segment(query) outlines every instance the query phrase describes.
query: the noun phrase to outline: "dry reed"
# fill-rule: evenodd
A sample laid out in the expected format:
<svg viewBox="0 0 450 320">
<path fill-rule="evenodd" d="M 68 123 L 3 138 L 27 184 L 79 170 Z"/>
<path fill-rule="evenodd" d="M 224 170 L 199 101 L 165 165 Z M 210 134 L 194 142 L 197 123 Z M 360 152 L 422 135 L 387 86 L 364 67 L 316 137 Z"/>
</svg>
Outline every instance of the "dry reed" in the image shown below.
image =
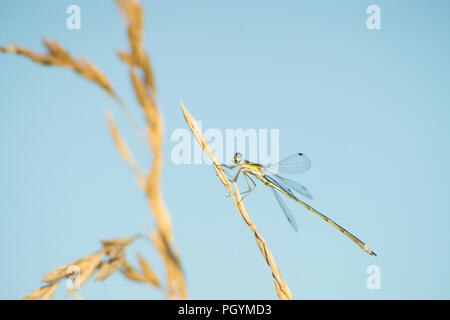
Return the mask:
<svg viewBox="0 0 450 320">
<path fill-rule="evenodd" d="M 160 178 L 163 166 L 162 144 L 163 140 L 163 127 L 161 115 L 157 107 L 155 83 L 151 65 L 150 59 L 144 48 L 143 41 L 143 11 L 138 0 L 115 0 L 127 24 L 128 38 L 131 52 L 118 51 L 118 56 L 130 67 L 130 76 L 137 99 L 145 116 L 146 122 L 146 128 L 149 138 L 149 147 L 153 154 L 153 161 L 146 179 L 145 190 L 148 196 L 149 204 L 157 225 L 157 230 L 151 237 L 165 263 L 168 283 L 168 297 L 172 299 L 177 298 L 186 299 L 186 291 L 183 274 L 178 254 L 174 248 L 170 215 L 163 201 L 160 182 Z M 143 73 L 142 78 L 137 75 L 137 69 Z"/>
<path fill-rule="evenodd" d="M 246 209 L 239 190 L 235 182 L 231 185 L 226 175 L 222 169 L 221 164 L 218 160 L 213 150 L 209 146 L 200 129 L 195 119 L 183 105 L 182 101 L 180 101 L 181 106 L 184 117 L 194 136 L 204 151 L 211 159 L 215 170 L 219 178 L 226 188 L 229 194 L 239 211 L 243 219 L 254 234 L 258 246 L 272 273 L 275 289 L 280 299 L 285 300 L 293 300 L 293 297 L 287 285 L 283 279 L 271 251 L 266 242 L 252 221 Z"/>
<path fill-rule="evenodd" d="M 120 106 L 132 123 L 140 137 L 146 142 L 153 156 L 153 161 L 149 171 L 146 175 L 140 170 L 113 120 L 112 113 L 107 113 L 107 120 L 114 142 L 122 156 L 135 173 L 140 186 L 148 197 L 149 205 L 156 223 L 156 231 L 151 233 L 149 239 L 156 247 L 166 267 L 167 281 L 167 289 L 165 290 L 158 277 L 143 257 L 138 255 L 140 270 L 133 268 L 125 256 L 126 247 L 133 241 L 135 237 L 102 241 L 103 248 L 99 251 L 46 274 L 43 281 L 50 284 L 37 289 L 24 299 L 50 299 L 60 281 L 73 275 L 69 269 L 75 266 L 81 271 L 77 279 L 82 286 L 98 269 L 95 280 L 104 280 L 119 269 L 128 279 L 152 285 L 166 291 L 168 298 L 174 299 L 178 298 L 185 299 L 187 295 L 181 264 L 178 253 L 174 246 L 170 215 L 163 201 L 160 181 L 163 164 L 162 148 L 163 136 L 163 127 L 161 115 L 157 107 L 155 82 L 149 57 L 144 48 L 143 41 L 143 27 L 144 17 L 142 8 L 138 0 L 115 0 L 116 4 L 126 21 L 130 52 L 124 51 L 117 51 L 119 58 L 129 66 L 131 81 L 138 101 L 144 114 L 146 122 L 145 132 L 142 131 L 133 115 L 117 95 L 110 82 L 103 72 L 86 59 L 74 59 L 71 54 L 55 41 L 44 39 L 44 44 L 47 49 L 47 53 L 39 54 L 27 48 L 14 45 L 0 47 L 0 52 L 10 52 L 25 56 L 38 64 L 65 67 L 73 70 L 81 76 L 97 84 L 113 98 Z M 72 287 L 67 294 L 75 293 L 76 287 Z M 138 71 L 142 73 L 142 77 L 138 76 Z M 101 260 L 106 256 L 107 260 Z"/>
</svg>

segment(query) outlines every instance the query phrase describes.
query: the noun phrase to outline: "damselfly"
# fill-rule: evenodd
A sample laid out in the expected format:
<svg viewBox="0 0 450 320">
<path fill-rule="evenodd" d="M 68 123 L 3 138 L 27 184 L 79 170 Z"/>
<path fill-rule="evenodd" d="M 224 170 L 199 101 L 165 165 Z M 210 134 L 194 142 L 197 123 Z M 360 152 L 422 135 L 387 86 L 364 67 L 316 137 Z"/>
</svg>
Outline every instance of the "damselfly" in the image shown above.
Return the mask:
<svg viewBox="0 0 450 320">
<path fill-rule="evenodd" d="M 298 174 L 306 171 L 310 168 L 311 163 L 308 157 L 301 153 L 297 153 L 271 165 L 265 166 L 245 160 L 240 153 L 236 153 L 232 161 L 234 165 L 221 165 L 227 168 L 232 169 L 239 167 L 238 171 L 233 180 L 236 182 L 240 174 L 242 173 L 247 183 L 249 189 L 243 193 L 249 194 L 257 186 L 252 177 L 257 178 L 267 186 L 271 187 L 274 194 L 287 219 L 295 230 L 297 230 L 297 226 L 294 218 L 289 209 L 282 199 L 279 193 L 281 193 L 300 204 L 310 211 L 314 213 L 343 233 L 358 245 L 358 246 L 371 255 L 377 256 L 367 245 L 345 229 L 329 218 L 313 208 L 295 195 L 297 193 L 307 198 L 312 199 L 311 193 L 302 185 L 290 179 L 283 177 L 278 174 Z"/>
</svg>

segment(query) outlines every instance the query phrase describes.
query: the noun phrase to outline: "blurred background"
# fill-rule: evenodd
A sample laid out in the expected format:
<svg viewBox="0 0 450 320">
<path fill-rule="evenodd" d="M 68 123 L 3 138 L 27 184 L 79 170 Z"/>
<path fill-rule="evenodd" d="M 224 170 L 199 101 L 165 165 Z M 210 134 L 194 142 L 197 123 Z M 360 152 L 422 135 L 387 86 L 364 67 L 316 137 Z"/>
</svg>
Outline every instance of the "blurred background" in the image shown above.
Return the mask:
<svg viewBox="0 0 450 320">
<path fill-rule="evenodd" d="M 292 201 L 287 201 L 300 227 L 296 233 L 284 217 L 270 190 L 261 185 L 245 200 L 248 211 L 271 248 L 280 269 L 295 299 L 450 299 L 450 205 L 448 198 L 450 191 L 450 90 L 449 1 L 283 1 L 170 1 L 142 1 L 145 11 L 145 43 L 152 60 L 157 83 L 158 100 L 165 127 L 165 167 L 162 178 L 164 199 L 172 215 L 175 240 L 185 270 L 189 299 L 276 299 L 271 274 L 252 236 L 210 165 L 174 165 L 170 154 L 177 142 L 170 139 L 173 130 L 187 128 L 178 103 L 180 98 L 205 129 L 280 129 L 280 158 L 301 151 L 312 160 L 312 168 L 297 179 L 315 195 L 311 205 L 334 219 L 364 241 L 380 256 L 370 257 L 339 232 Z M 141 167 L 148 168 L 152 157 L 115 101 L 96 86 L 66 69 L 41 66 L 15 54 L 0 54 L 0 250 L 0 299 L 20 299 L 39 286 L 45 273 L 100 249 L 99 240 L 149 232 L 155 226 L 144 194 L 114 145 L 104 116 L 109 108 Z M 87 58 L 106 73 L 119 95 L 143 122 L 125 64 L 121 63 L 114 50 L 128 48 L 124 24 L 113 1 L 18 1 L 0 3 L 0 45 L 19 44 L 43 53 L 42 37 L 54 38 L 74 56 Z M 90 281 L 79 291 L 86 299 L 164 299 L 157 289 L 129 281 L 117 272 L 103 283 Z M 128 257 L 136 265 L 135 251 L 144 255 L 164 280 L 164 267 L 153 245 L 141 239 L 130 247 Z M 81 8 L 81 30 L 66 29 L 66 8 L 73 3 Z M 381 8 L 381 31 L 366 28 L 367 6 L 374 4 Z M 367 289 L 367 267 L 377 265 L 381 273 L 381 289 Z M 55 298 L 64 298 L 63 285 L 56 292 Z"/>
</svg>

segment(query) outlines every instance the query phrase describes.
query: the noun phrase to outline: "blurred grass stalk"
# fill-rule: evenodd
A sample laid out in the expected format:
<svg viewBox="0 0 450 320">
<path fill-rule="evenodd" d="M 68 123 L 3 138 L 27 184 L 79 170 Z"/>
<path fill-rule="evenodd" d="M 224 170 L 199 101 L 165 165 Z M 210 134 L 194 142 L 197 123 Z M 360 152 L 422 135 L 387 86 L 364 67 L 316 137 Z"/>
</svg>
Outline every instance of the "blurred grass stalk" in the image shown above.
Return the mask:
<svg viewBox="0 0 450 320">
<path fill-rule="evenodd" d="M 143 41 L 143 26 L 144 18 L 142 8 L 138 0 L 114 0 L 127 24 L 127 32 L 130 51 L 117 50 L 118 57 L 128 65 L 131 79 L 136 96 L 146 120 L 144 131 L 140 128 L 134 116 L 118 96 L 107 77 L 95 65 L 84 59 L 76 60 L 61 46 L 55 41 L 44 39 L 44 44 L 47 49 L 46 53 L 38 54 L 27 48 L 14 45 L 0 47 L 0 52 L 11 52 L 28 57 L 38 64 L 65 67 L 72 69 L 81 76 L 97 84 L 113 98 L 118 103 L 137 131 L 138 135 L 146 142 L 153 156 L 153 160 L 149 173 L 145 174 L 140 170 L 114 122 L 111 112 L 107 112 L 107 120 L 115 143 L 126 162 L 137 175 L 138 183 L 147 195 L 150 208 L 156 223 L 156 231 L 152 233 L 150 239 L 156 247 L 165 265 L 167 280 L 166 296 L 171 299 L 186 299 L 187 295 L 184 278 L 179 257 L 174 245 L 170 215 L 163 201 L 160 181 L 163 164 L 162 146 L 163 138 L 163 127 L 161 115 L 157 107 L 155 82 L 149 57 L 144 48 Z M 47 274 L 43 281 L 50 284 L 39 288 L 25 298 L 28 299 L 50 299 L 54 292 L 60 280 L 74 275 L 68 270 L 75 265 L 79 268 L 82 286 L 92 275 L 94 271 L 99 270 L 95 279 L 105 279 L 112 273 L 119 270 L 129 279 L 150 284 L 162 289 L 157 276 L 141 256 L 137 256 L 142 270 L 135 270 L 125 258 L 125 249 L 136 237 L 130 238 L 103 241 L 112 244 L 108 246 L 103 243 L 103 249 L 96 253 L 78 260 L 72 264 L 61 267 Z M 100 260 L 106 255 L 110 258 L 107 262 Z M 76 292 L 72 287 L 67 294 Z M 139 77 L 138 72 L 144 76 Z"/>
</svg>

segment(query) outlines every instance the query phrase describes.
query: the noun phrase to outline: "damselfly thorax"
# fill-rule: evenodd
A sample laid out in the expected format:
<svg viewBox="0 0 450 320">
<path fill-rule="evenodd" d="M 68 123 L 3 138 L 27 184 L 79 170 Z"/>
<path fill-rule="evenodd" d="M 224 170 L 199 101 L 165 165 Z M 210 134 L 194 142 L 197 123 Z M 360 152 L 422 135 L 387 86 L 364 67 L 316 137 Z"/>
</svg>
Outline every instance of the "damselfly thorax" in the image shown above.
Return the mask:
<svg viewBox="0 0 450 320">
<path fill-rule="evenodd" d="M 254 163 L 247 161 L 245 161 L 245 162 L 241 167 L 244 172 L 252 174 L 257 177 L 263 177 L 265 173 L 264 172 L 264 168 L 262 165 Z"/>
</svg>

